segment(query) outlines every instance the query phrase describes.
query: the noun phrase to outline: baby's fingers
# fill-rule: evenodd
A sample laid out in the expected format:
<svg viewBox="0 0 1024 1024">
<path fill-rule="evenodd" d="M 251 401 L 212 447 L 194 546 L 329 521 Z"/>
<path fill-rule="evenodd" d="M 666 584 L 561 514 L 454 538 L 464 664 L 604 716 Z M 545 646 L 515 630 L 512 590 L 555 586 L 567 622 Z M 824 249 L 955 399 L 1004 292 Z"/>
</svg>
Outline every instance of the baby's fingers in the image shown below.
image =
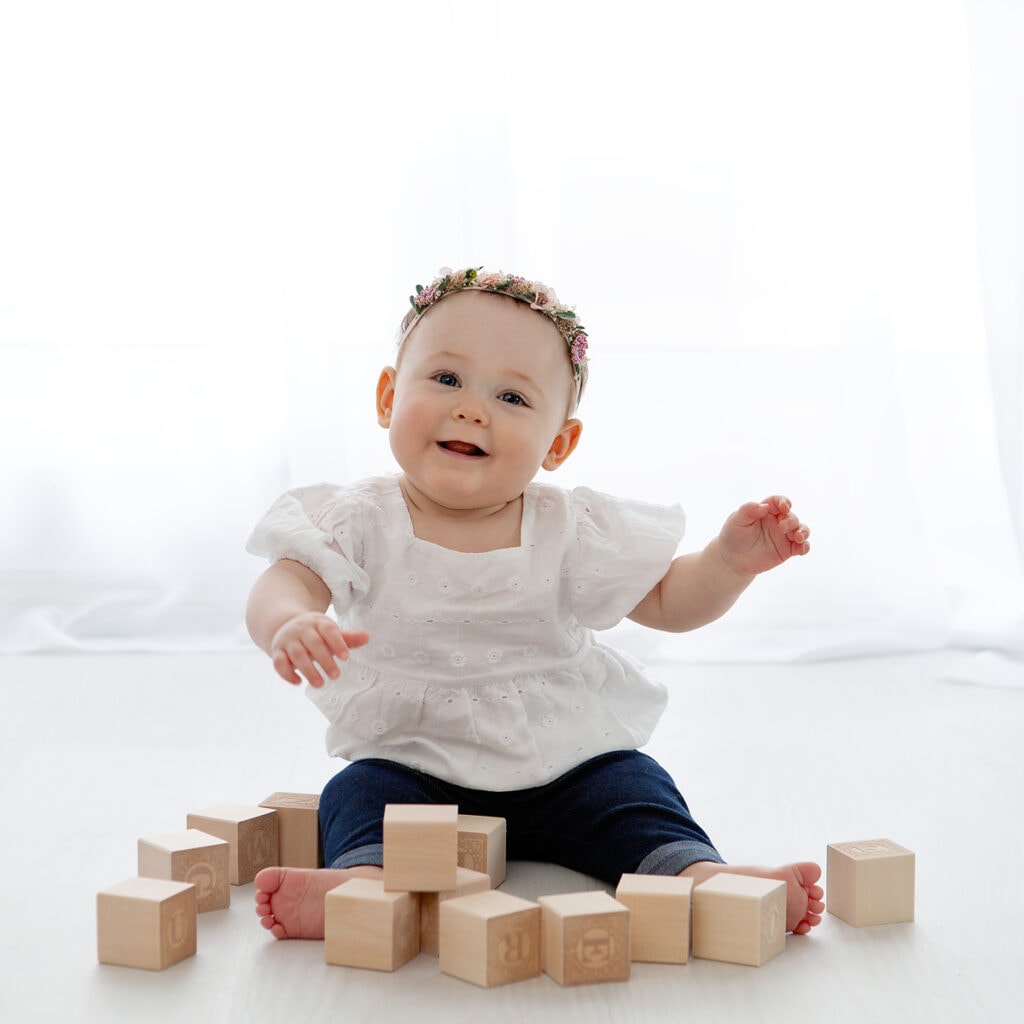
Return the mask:
<svg viewBox="0 0 1024 1024">
<path fill-rule="evenodd" d="M 324 640 L 332 655 L 342 660 L 347 660 L 350 650 L 365 645 L 369 639 L 369 635 L 366 631 L 352 632 L 345 632 L 336 626 L 324 631 Z"/>
<path fill-rule="evenodd" d="M 299 685 L 302 681 L 300 677 L 296 672 L 287 654 L 282 650 L 278 650 L 273 654 L 272 663 L 275 670 L 284 680 L 294 685 Z"/>
</svg>

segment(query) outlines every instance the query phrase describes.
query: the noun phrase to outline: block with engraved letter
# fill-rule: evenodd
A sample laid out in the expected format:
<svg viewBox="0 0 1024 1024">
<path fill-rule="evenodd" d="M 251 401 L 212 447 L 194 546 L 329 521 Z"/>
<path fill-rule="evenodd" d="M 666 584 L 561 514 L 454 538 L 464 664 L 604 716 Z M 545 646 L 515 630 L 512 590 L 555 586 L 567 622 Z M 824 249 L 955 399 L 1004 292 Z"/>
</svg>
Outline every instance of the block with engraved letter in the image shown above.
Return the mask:
<svg viewBox="0 0 1024 1024">
<path fill-rule="evenodd" d="M 187 828 L 200 830 L 228 842 L 230 850 L 229 867 L 229 879 L 232 886 L 250 883 L 261 868 L 278 864 L 278 829 L 276 811 L 265 808 L 224 802 L 187 815 Z"/>
<path fill-rule="evenodd" d="M 439 965 L 442 972 L 483 987 L 493 987 L 537 977 L 541 972 L 541 909 L 536 903 L 497 890 L 491 890 L 445 900 L 440 905 L 439 946 Z"/>
<path fill-rule="evenodd" d="M 193 884 L 196 888 L 197 910 L 203 912 L 227 908 L 230 903 L 229 869 L 230 849 L 227 841 L 195 829 L 190 829 L 177 832 L 138 838 L 138 873 L 140 877 L 159 878 Z"/>
<path fill-rule="evenodd" d="M 539 897 L 538 902 L 542 909 L 542 919 L 544 971 L 563 986 L 627 980 L 630 975 L 630 913 L 628 908 L 604 891 L 592 891 Z"/>
<path fill-rule="evenodd" d="M 195 886 L 187 883 L 151 878 L 131 878 L 106 889 L 97 894 L 97 941 L 98 959 L 102 963 L 160 971 L 196 954 L 197 916 Z"/>
</svg>

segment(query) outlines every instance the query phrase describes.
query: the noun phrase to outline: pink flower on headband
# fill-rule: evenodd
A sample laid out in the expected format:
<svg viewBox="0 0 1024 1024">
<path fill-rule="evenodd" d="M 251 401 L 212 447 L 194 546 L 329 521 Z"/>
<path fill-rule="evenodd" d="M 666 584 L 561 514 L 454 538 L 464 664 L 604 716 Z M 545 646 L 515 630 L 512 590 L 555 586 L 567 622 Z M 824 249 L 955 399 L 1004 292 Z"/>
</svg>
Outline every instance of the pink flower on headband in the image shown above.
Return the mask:
<svg viewBox="0 0 1024 1024">
<path fill-rule="evenodd" d="M 588 340 L 586 334 L 581 333 L 576 336 L 571 347 L 571 360 L 574 366 L 578 366 L 585 362 L 588 345 Z"/>
<path fill-rule="evenodd" d="M 478 275 L 475 280 L 475 286 L 484 289 L 493 289 L 504 283 L 506 278 L 504 274 L 500 273 L 485 273 L 487 274 Z"/>
</svg>

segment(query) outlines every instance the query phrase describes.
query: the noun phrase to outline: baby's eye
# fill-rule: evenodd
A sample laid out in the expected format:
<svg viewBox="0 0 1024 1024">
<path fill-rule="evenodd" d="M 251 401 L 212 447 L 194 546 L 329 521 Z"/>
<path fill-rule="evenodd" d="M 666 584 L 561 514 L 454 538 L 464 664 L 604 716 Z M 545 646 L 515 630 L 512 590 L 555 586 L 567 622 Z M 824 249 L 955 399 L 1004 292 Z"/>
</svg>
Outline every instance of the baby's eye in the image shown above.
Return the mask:
<svg viewBox="0 0 1024 1024">
<path fill-rule="evenodd" d="M 434 378 L 437 382 L 447 387 L 459 387 L 459 381 L 455 374 L 448 372 L 442 372 L 435 375 Z"/>
<path fill-rule="evenodd" d="M 510 391 L 499 394 L 499 400 L 513 405 L 526 405 L 526 401 L 521 394 Z"/>
</svg>

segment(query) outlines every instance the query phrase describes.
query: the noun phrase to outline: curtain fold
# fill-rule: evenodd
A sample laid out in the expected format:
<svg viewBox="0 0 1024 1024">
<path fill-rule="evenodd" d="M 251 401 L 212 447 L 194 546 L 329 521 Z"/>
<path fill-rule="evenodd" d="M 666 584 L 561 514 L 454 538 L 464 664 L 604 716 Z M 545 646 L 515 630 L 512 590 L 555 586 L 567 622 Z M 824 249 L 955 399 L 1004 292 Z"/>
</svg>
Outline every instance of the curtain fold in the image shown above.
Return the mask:
<svg viewBox="0 0 1024 1024">
<path fill-rule="evenodd" d="M 582 445 L 552 481 L 685 505 L 690 549 L 703 545 L 737 504 L 783 491 L 812 528 L 813 553 L 760 581 L 723 621 L 684 637 L 654 637 L 624 625 L 617 638 L 647 658 L 802 659 L 959 647 L 1023 658 L 1024 209 L 1021 205 L 1024 18 L 1012 3 L 912 0 L 648 5 L 634 13 L 569 3 L 339 5 L 39 3 L 5 13 L 0 48 L 0 651 L 226 649 L 246 644 L 241 610 L 260 565 L 243 551 L 250 527 L 284 487 L 327 479 L 339 482 L 395 468 L 373 413 L 373 388 L 411 291 L 445 265 L 484 264 L 548 281 L 589 326 L 593 361 Z"/>
</svg>

